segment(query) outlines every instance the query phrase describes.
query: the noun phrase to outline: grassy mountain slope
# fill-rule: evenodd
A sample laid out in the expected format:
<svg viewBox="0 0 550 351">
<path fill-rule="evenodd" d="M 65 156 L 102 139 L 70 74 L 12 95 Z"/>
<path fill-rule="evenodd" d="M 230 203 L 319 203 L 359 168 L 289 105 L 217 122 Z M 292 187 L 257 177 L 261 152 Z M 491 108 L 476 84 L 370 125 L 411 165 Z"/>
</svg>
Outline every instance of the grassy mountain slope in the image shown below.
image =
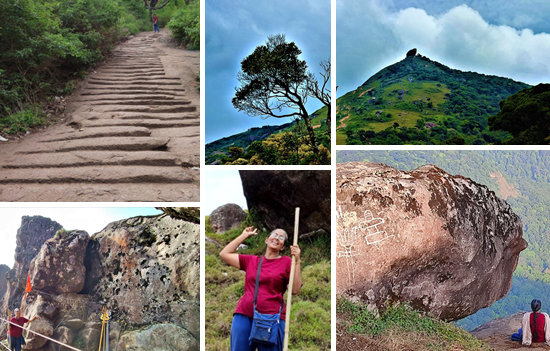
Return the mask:
<svg viewBox="0 0 550 351">
<path fill-rule="evenodd" d="M 515 213 L 519 215 L 523 224 L 524 238 L 530 245 L 521 253 L 514 276 L 523 280 L 514 279 L 514 284 L 535 284 L 532 289 L 512 289 L 506 298 L 496 303 L 489 308 L 480 311 L 459 324 L 471 329 L 491 319 L 506 316 L 517 311 L 517 306 L 523 304 L 523 309 L 528 310 L 530 301 L 536 297 L 528 294 L 550 287 L 550 242 L 549 238 L 550 218 L 550 151 L 523 150 L 505 151 L 448 151 L 338 151 L 337 162 L 363 161 L 380 162 L 404 170 L 411 170 L 425 164 L 434 164 L 451 174 L 460 174 L 488 187 L 510 204 Z"/>
<path fill-rule="evenodd" d="M 331 275 L 330 260 L 331 254 L 330 235 L 315 238 L 305 239 L 299 244 L 301 251 L 302 280 L 303 284 L 301 291 L 292 297 L 292 310 L 290 328 L 289 348 L 293 350 L 315 351 L 320 350 L 331 350 Z M 207 240 L 205 246 L 205 335 L 206 350 L 213 351 L 224 351 L 229 349 L 229 339 L 233 314 L 238 301 L 244 292 L 244 272 L 229 266 L 220 259 L 219 254 L 220 250 L 241 233 L 244 228 L 251 225 L 258 227 L 249 216 L 240 227 L 219 235 L 214 233 L 210 227 L 209 216 L 205 220 L 206 224 L 205 228 Z M 237 252 L 244 254 L 262 255 L 265 251 L 265 239 L 268 232 L 262 229 L 257 237 L 248 238 L 245 243 L 248 247 Z M 289 255 L 289 249 L 285 247 L 284 255 Z"/>
<path fill-rule="evenodd" d="M 229 147 L 236 146 L 244 149 L 244 153 L 254 141 L 261 141 L 266 139 L 273 135 L 284 132 L 295 132 L 296 125 L 295 121 L 278 126 L 273 126 L 253 127 L 246 131 L 216 140 L 205 145 L 205 164 L 209 164 L 229 155 Z M 331 145 L 326 136 L 326 124 L 327 108 L 323 107 L 310 115 L 310 120 L 315 132 L 318 142 L 329 149 Z M 302 122 L 300 122 L 303 133 L 306 133 Z"/>
<path fill-rule="evenodd" d="M 500 111 L 499 102 L 507 97 L 530 86 L 526 84 L 505 78 L 455 70 L 420 55 L 409 57 L 383 69 L 367 80 L 363 85 L 339 98 L 337 102 L 337 144 L 486 144 L 502 142 L 512 137 L 509 133 L 502 131 L 490 131 L 487 125 L 488 117 Z"/>
</svg>

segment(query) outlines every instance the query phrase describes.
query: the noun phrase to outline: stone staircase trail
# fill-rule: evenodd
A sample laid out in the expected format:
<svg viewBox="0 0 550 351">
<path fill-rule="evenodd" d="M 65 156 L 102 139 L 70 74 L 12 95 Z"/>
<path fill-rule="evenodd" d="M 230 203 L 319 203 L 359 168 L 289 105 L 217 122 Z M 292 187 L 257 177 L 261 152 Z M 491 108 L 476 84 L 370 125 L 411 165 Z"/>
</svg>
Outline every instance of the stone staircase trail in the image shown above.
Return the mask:
<svg viewBox="0 0 550 351">
<path fill-rule="evenodd" d="M 78 92 L 71 97 L 67 110 L 71 117 L 65 124 L 49 128 L 28 138 L 0 154 L 0 201 L 161 201 L 182 202 L 199 201 L 200 161 L 200 118 L 198 102 L 194 103 L 188 98 L 188 94 L 198 95 L 194 88 L 184 86 L 180 77 L 166 75 L 163 62 L 173 57 L 181 60 L 194 53 L 172 48 L 158 40 L 159 34 L 143 33 L 118 46 L 110 59 L 87 78 Z"/>
</svg>

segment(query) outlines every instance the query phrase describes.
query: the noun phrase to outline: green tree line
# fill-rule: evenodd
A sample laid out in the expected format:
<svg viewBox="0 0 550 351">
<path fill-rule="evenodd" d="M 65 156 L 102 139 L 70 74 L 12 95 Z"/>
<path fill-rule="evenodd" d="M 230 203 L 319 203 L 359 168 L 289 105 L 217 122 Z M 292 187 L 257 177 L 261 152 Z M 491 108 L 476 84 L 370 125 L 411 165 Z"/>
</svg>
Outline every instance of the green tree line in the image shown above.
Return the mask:
<svg viewBox="0 0 550 351">
<path fill-rule="evenodd" d="M 130 34 L 152 30 L 152 26 L 149 8 L 140 0 L 114 0 L 110 1 L 92 0 L 20 0 L 14 1 L 0 0 L 0 131 L 16 132 L 25 127 L 31 127 L 43 117 L 43 105 L 50 97 L 70 94 L 74 88 L 76 80 L 82 78 L 98 63 L 105 59 L 118 42 Z M 168 24 L 176 35 L 189 45 L 198 46 L 199 1 L 193 1 L 188 4 L 182 0 L 172 0 L 157 12 L 161 26 Z M 11 127 L 9 116 L 24 116 L 28 123 L 15 128 Z"/>
</svg>

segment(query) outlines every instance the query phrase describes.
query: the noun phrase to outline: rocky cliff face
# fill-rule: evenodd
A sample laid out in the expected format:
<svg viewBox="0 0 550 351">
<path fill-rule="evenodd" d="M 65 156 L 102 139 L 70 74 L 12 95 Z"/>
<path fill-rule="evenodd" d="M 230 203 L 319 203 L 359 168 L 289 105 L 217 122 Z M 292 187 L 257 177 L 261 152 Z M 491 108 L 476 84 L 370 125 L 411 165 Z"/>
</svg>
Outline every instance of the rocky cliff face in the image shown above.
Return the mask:
<svg viewBox="0 0 550 351">
<path fill-rule="evenodd" d="M 2 310 L 5 311 L 19 307 L 25 290 L 27 280 L 27 276 L 32 259 L 36 256 L 44 243 L 49 239 L 53 237 L 58 230 L 63 229 L 60 224 L 48 218 L 37 216 L 30 217 L 25 215 L 22 219 L 21 226 L 18 230 L 16 237 L 16 247 L 14 267 L 5 275 L 7 282 L 7 291 L 3 298 Z"/>
<path fill-rule="evenodd" d="M 406 301 L 417 309 L 429 312 L 435 316 L 447 320 L 456 320 L 467 316 L 505 296 L 511 285 L 512 274 L 516 266 L 519 254 L 527 245 L 523 239 L 521 221 L 506 202 L 498 198 L 485 187 L 461 176 L 452 176 L 431 164 L 409 172 L 403 172 L 382 164 L 352 162 L 337 165 L 337 294 L 351 299 L 364 301 L 374 310 L 381 308 L 388 302 Z"/>
<path fill-rule="evenodd" d="M 157 350 L 161 341 L 163 350 L 182 350 L 181 345 L 186 345 L 186 350 L 199 350 L 199 229 L 199 225 L 162 215 L 152 217 L 138 217 L 111 223 L 102 231 L 91 237 L 84 231 L 61 231 L 44 241 L 30 263 L 30 272 L 33 289 L 27 298 L 24 314 L 29 318 L 38 315 L 42 318 L 29 325 L 31 329 L 84 350 L 98 350 L 101 327 L 100 315 L 102 307 L 106 306 L 111 311 L 110 336 L 110 348 L 120 350 Z M 26 350 L 56 350 L 55 344 L 42 338 L 28 335 Z M 26 280 L 27 272 L 22 272 L 23 276 L 14 278 Z M 25 248 L 18 246 L 19 252 L 25 252 Z"/>
<path fill-rule="evenodd" d="M 305 234 L 320 231 L 331 233 L 331 200 L 330 171 L 307 171 L 303 170 L 297 171 L 260 171 L 239 171 L 242 181 L 244 194 L 247 200 L 248 209 L 254 209 L 269 229 L 284 228 L 291 237 L 293 232 L 295 207 L 300 207 L 300 233 Z"/>
</svg>

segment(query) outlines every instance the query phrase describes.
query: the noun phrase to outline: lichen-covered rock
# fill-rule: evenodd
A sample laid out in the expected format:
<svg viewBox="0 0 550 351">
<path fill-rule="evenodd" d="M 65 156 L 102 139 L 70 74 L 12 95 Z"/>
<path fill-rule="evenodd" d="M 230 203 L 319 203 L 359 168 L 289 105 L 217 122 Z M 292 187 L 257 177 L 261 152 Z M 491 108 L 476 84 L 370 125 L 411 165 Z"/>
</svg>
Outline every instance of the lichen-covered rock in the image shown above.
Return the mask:
<svg viewBox="0 0 550 351">
<path fill-rule="evenodd" d="M 200 290 L 199 265 L 200 261 L 200 225 L 164 216 L 157 217 L 138 217 L 111 223 L 102 231 L 93 236 L 89 243 L 86 255 L 87 281 L 82 292 L 92 296 L 94 301 L 104 301 L 106 305 L 118 319 L 127 321 L 130 326 L 137 326 L 166 321 L 172 321 L 191 331 L 198 339 L 199 333 L 199 318 L 200 314 L 198 301 Z"/>
<path fill-rule="evenodd" d="M 247 215 L 245 211 L 237 204 L 232 203 L 220 206 L 211 213 L 209 218 L 210 224 L 214 232 L 218 234 L 226 232 L 241 225 Z"/>
<path fill-rule="evenodd" d="M 7 265 L 3 264 L 1 264 L 0 267 L 0 296 L 3 297 L 7 291 L 7 288 L 8 282 L 6 278 L 6 274 L 8 273 L 10 269 Z"/>
<path fill-rule="evenodd" d="M 509 290 L 519 254 L 527 245 L 523 239 L 521 221 L 506 202 L 498 198 L 487 188 L 461 176 L 452 176 L 431 164 L 409 172 L 403 172 L 382 164 L 353 162 L 338 165 L 336 185 L 337 201 L 337 294 L 354 300 L 362 300 L 375 310 L 383 307 L 389 302 L 408 302 L 416 309 L 426 311 L 441 319 L 454 320 L 468 316 L 504 297 Z"/>
<path fill-rule="evenodd" d="M 244 194 L 247 200 L 248 209 L 253 209 L 269 229 L 281 228 L 287 231 L 291 238 L 293 233 L 295 208 L 300 206 L 300 234 L 312 233 L 321 230 L 325 233 L 330 233 L 331 229 L 331 171 L 293 170 L 258 170 L 250 171 L 241 169 L 240 174 L 242 181 Z"/>
<path fill-rule="evenodd" d="M 3 295 L 2 310 L 5 311 L 19 307 L 25 290 L 29 268 L 31 261 L 38 253 L 43 244 L 49 239 L 54 236 L 56 232 L 63 228 L 60 224 L 48 218 L 40 216 L 22 216 L 21 227 L 17 230 L 16 241 L 16 249 L 14 266 L 5 276 L 7 280 L 7 292 Z"/>
<path fill-rule="evenodd" d="M 31 262 L 30 269 L 31 284 L 34 289 L 51 292 L 59 294 L 68 293 L 77 293 L 81 291 L 84 285 L 86 274 L 86 270 L 83 263 L 89 238 L 88 232 L 77 230 L 68 232 L 60 229 L 54 237 L 46 241 L 42 246 L 38 254 Z"/>
<path fill-rule="evenodd" d="M 185 329 L 173 324 L 158 324 L 149 327 L 144 330 L 133 331 L 125 334 L 122 336 L 118 345 L 118 350 L 125 351 L 179 351 L 183 350 L 190 351 L 198 351 L 200 348 L 198 340 L 190 333 Z"/>
</svg>

